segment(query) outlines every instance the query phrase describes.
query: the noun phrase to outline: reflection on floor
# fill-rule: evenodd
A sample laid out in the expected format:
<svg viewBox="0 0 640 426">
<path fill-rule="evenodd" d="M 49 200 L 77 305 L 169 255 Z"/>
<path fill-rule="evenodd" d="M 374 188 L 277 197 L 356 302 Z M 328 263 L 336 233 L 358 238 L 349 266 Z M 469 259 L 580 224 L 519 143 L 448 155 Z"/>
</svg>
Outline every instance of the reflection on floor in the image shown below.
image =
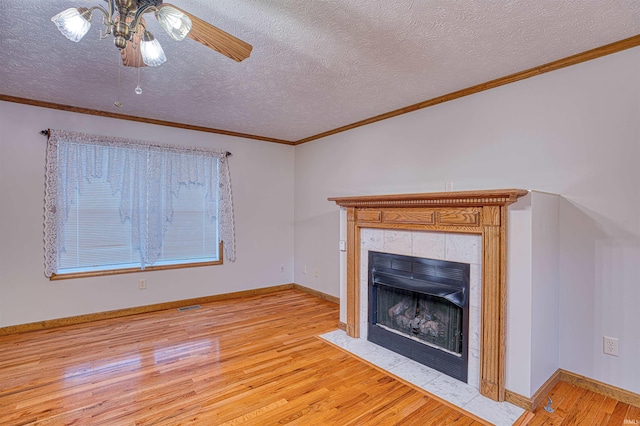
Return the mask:
<svg viewBox="0 0 640 426">
<path fill-rule="evenodd" d="M 473 414 L 498 426 L 506 425 L 510 426 L 524 413 L 523 409 L 506 402 L 495 402 L 479 394 L 478 390 L 466 384 L 414 361 L 379 346 L 364 339 L 355 339 L 348 336 L 344 331 L 336 330 L 320 336 L 324 339 L 385 370 Z"/>
</svg>

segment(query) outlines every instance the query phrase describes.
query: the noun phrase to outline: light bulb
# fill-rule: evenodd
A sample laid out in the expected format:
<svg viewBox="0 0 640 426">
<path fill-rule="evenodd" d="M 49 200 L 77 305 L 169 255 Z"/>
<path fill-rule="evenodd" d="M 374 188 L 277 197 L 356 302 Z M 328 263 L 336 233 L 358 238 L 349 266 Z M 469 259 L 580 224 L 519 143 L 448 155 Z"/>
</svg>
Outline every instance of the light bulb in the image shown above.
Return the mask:
<svg viewBox="0 0 640 426">
<path fill-rule="evenodd" d="M 139 95 L 142 94 L 142 89 L 139 84 L 138 84 L 135 89 L 135 93 Z"/>
<path fill-rule="evenodd" d="M 51 20 L 57 27 L 62 34 L 70 40 L 78 43 L 88 31 L 90 27 L 90 22 L 82 13 L 86 12 L 87 9 L 83 8 L 70 8 L 52 17 Z M 89 20 L 91 15 L 89 13 Z"/>
<path fill-rule="evenodd" d="M 187 35 L 191 29 L 192 25 L 191 19 L 185 14 L 176 8 L 168 6 L 163 6 L 157 11 L 155 13 L 156 18 L 162 27 L 174 40 L 179 41 L 183 40 Z"/>
<path fill-rule="evenodd" d="M 144 63 L 148 66 L 158 66 L 162 64 L 166 61 L 166 57 L 162 48 L 159 42 L 154 39 L 153 35 L 149 32 L 145 30 L 142 41 L 140 45 L 142 58 Z"/>
</svg>

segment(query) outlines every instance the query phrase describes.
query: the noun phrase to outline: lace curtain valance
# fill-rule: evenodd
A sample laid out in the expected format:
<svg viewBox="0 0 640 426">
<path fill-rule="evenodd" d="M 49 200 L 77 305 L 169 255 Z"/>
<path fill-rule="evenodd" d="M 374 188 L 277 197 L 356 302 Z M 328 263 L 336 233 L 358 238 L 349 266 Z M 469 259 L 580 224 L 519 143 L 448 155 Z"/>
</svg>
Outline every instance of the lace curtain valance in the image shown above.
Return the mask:
<svg viewBox="0 0 640 426">
<path fill-rule="evenodd" d="M 106 178 L 114 194 L 120 193 L 120 210 L 121 220 L 130 220 L 132 232 L 131 240 L 140 254 L 142 267 L 152 264 L 157 260 L 162 247 L 162 238 L 172 218 L 172 198 L 177 196 L 181 185 L 202 185 L 205 189 L 207 214 L 211 217 L 217 216 L 220 237 L 223 242 L 227 259 L 235 261 L 235 244 L 233 208 L 228 160 L 226 151 L 176 145 L 152 144 L 148 142 L 59 130 L 50 130 L 47 148 L 46 167 L 44 228 L 45 238 L 45 275 L 50 276 L 57 271 L 57 253 L 65 251 L 65 225 L 71 204 L 75 201 L 75 194 L 94 178 Z"/>
</svg>

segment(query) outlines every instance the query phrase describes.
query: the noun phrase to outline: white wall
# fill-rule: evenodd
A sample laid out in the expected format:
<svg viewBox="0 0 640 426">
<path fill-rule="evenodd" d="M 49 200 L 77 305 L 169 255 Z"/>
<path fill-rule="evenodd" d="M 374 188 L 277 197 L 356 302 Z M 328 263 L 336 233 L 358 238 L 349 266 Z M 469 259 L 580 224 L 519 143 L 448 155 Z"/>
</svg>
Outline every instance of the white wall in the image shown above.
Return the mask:
<svg viewBox="0 0 640 426">
<path fill-rule="evenodd" d="M 0 326 L 5 326 L 63 317 L 270 286 L 293 282 L 293 209 L 294 147 L 224 136 L 71 113 L 4 102 L 0 103 Z M 217 266 L 56 281 L 45 279 L 43 271 L 43 209 L 45 153 L 46 139 L 38 133 L 47 127 L 161 142 L 212 147 L 232 151 L 230 166 L 235 209 L 237 256 L 236 262 Z M 139 278 L 147 279 L 147 289 L 143 291 L 136 289 Z M 280 272 L 280 265 L 285 265 L 285 272 Z"/>
<path fill-rule="evenodd" d="M 530 193 L 522 197 L 508 208 L 508 220 L 507 289 L 507 338 L 506 369 L 507 373 L 505 383 L 506 388 L 520 395 L 528 397 L 532 395 L 531 389 L 532 361 L 532 290 L 533 274 L 532 267 L 533 233 L 532 194 Z M 558 349 L 557 344 L 554 348 L 557 354 Z"/>
<path fill-rule="evenodd" d="M 559 196 L 532 191 L 532 247 L 531 260 L 532 264 L 531 309 L 531 383 L 528 397 L 534 394 L 560 366 L 559 361 L 560 335 L 559 276 L 559 265 L 560 257 L 559 248 Z"/>
<path fill-rule="evenodd" d="M 516 187 L 560 194 L 560 318 L 558 322 L 561 368 L 635 392 L 640 392 L 640 330 L 637 313 L 640 302 L 640 125 L 640 47 L 601 58 L 298 146 L 295 153 L 295 282 L 336 296 L 340 294 L 339 229 L 339 209 L 326 197 L 375 194 L 443 191 L 445 181 L 453 181 L 455 190 Z M 620 357 L 605 356 L 602 351 L 602 334 L 620 338 Z M 319 278 L 301 272 L 302 264 L 319 269 Z"/>
</svg>

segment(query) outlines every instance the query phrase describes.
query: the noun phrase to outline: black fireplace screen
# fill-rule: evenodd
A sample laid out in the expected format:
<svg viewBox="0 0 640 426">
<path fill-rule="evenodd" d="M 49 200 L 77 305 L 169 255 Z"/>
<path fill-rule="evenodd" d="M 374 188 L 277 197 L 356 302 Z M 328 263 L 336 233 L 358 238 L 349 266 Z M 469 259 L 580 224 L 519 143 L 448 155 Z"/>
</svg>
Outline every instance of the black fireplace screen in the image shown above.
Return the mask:
<svg viewBox="0 0 640 426">
<path fill-rule="evenodd" d="M 369 309 L 368 340 L 392 350 L 465 382 L 467 381 L 469 302 L 469 264 L 399 255 L 369 251 Z"/>
</svg>

